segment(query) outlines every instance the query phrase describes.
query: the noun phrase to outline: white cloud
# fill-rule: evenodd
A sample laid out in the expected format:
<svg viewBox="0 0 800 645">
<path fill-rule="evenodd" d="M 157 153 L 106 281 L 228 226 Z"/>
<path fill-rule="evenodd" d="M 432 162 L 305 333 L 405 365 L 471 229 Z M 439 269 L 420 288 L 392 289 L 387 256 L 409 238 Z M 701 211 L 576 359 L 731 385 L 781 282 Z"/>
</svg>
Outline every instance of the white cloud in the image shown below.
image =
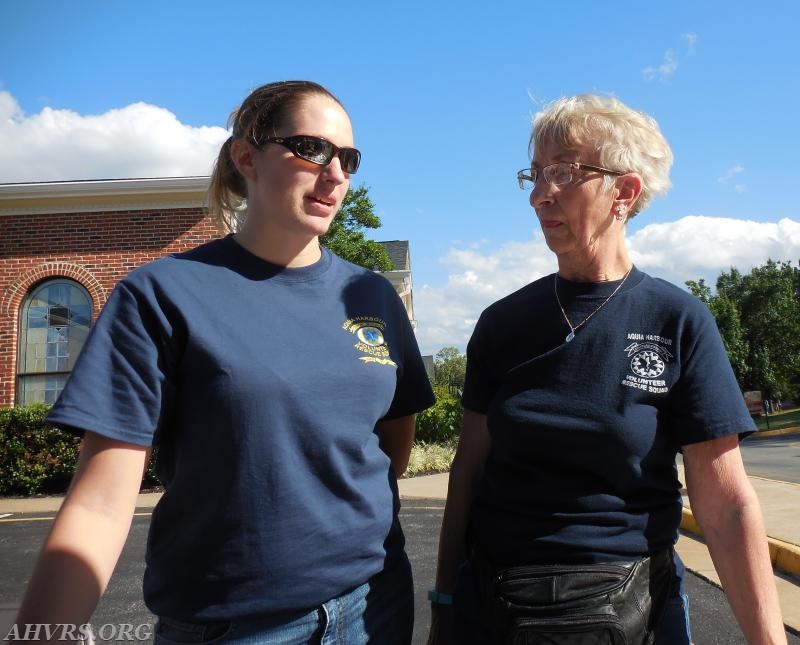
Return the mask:
<svg viewBox="0 0 800 645">
<path fill-rule="evenodd" d="M 775 223 L 719 217 L 695 216 L 686 216 L 674 222 L 648 225 L 627 238 L 633 261 L 642 269 L 680 285 L 688 279 L 704 278 L 712 286 L 721 272 L 729 270 L 733 266 L 744 272 L 749 272 L 752 267 L 765 263 L 768 259 L 797 261 L 800 256 L 800 221 L 784 218 Z"/>
<path fill-rule="evenodd" d="M 695 45 L 699 38 L 698 34 L 692 33 L 687 33 L 682 35 L 682 39 L 683 39 L 686 45 L 686 52 L 687 56 L 692 56 L 695 52 Z"/>
<path fill-rule="evenodd" d="M 681 286 L 689 279 L 703 278 L 713 287 L 719 274 L 734 266 L 745 273 L 771 259 L 797 262 L 800 257 L 800 220 L 782 219 L 775 223 L 702 216 L 687 216 L 673 222 L 648 225 L 627 237 L 631 258 L 640 269 Z M 532 281 L 556 270 L 555 258 L 538 232 L 530 242 L 511 242 L 494 249 L 452 247 L 441 260 L 447 266 L 448 280 L 443 286 L 417 285 L 414 294 L 418 339 L 423 353 L 434 354 L 444 346 L 455 346 L 464 349 L 480 313 L 490 303 Z"/>
<path fill-rule="evenodd" d="M 728 170 L 723 176 L 718 177 L 717 181 L 720 183 L 726 183 L 735 176 L 744 172 L 744 167 L 738 164 Z"/>
<path fill-rule="evenodd" d="M 229 135 L 222 127 L 194 127 L 181 123 L 174 114 L 166 109 L 140 102 L 98 115 L 81 115 L 73 111 L 46 107 L 38 114 L 26 115 L 10 93 L 0 91 L 0 176 L 3 182 L 48 181 L 83 179 L 183 176 L 209 174 L 221 144 Z"/>
<path fill-rule="evenodd" d="M 654 80 L 665 81 L 676 73 L 679 66 L 679 62 L 678 57 L 672 49 L 668 49 L 664 54 L 661 64 L 657 66 L 649 66 L 642 69 L 642 74 L 645 81 L 652 81 Z M 681 39 L 684 44 L 684 53 L 685 57 L 690 57 L 694 55 L 695 51 L 695 46 L 700 37 L 695 33 L 686 33 L 681 35 Z"/>
<path fill-rule="evenodd" d="M 464 349 L 480 313 L 486 306 L 526 284 L 555 270 L 556 265 L 554 257 L 547 247 L 541 233 L 537 233 L 531 242 L 508 242 L 498 248 L 481 251 L 485 243 L 463 248 L 462 244 L 450 249 L 439 261 L 447 267 L 448 276 L 446 284 L 440 287 L 425 285 L 415 287 L 414 296 L 415 317 L 418 323 L 417 334 L 423 353 L 435 354 L 441 347 L 454 346 Z"/>
<path fill-rule="evenodd" d="M 664 55 L 662 62 L 659 66 L 655 67 L 650 66 L 643 69 L 642 72 L 645 80 L 650 81 L 655 79 L 664 80 L 675 74 L 678 67 L 678 60 L 672 50 L 667 50 Z"/>
</svg>

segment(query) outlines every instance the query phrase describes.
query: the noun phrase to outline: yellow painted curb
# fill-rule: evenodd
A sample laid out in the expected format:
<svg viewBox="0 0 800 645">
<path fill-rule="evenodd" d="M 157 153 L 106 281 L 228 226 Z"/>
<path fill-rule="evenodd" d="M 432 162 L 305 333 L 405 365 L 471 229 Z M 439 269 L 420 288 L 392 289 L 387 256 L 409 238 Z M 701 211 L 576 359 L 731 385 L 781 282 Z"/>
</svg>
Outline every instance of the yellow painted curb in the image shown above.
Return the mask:
<svg viewBox="0 0 800 645">
<path fill-rule="evenodd" d="M 684 506 L 682 510 L 682 520 L 680 526 L 680 528 L 703 538 L 703 533 L 689 508 Z"/>
<path fill-rule="evenodd" d="M 800 576 L 800 546 L 779 540 L 768 536 L 767 538 L 770 556 L 773 566 L 777 569 L 789 575 Z M 680 528 L 697 536 L 703 537 L 703 533 L 689 508 L 683 506 L 682 513 L 682 519 Z"/>
<path fill-rule="evenodd" d="M 775 552 L 773 563 L 776 568 L 791 575 L 800 576 L 800 548 L 796 545 L 778 540 L 774 538 L 768 538 L 770 545 L 770 553 Z"/>
</svg>

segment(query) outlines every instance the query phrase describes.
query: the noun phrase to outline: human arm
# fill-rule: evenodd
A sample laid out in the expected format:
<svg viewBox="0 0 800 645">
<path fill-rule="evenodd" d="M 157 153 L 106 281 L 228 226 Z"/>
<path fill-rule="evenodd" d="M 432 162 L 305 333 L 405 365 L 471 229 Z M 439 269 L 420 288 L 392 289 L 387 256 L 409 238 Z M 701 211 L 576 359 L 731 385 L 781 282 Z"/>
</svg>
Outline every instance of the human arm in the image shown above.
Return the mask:
<svg viewBox="0 0 800 645">
<path fill-rule="evenodd" d="M 408 415 L 399 418 L 379 421 L 376 425 L 380 448 L 389 456 L 397 477 L 403 476 L 408 466 L 412 444 L 415 432 L 415 415 Z"/>
<path fill-rule="evenodd" d="M 88 431 L 83 441 L 78 466 L 69 490 L 40 552 L 17 618 L 20 634 L 24 634 L 24 625 L 33 623 L 81 625 L 87 623 L 108 583 L 125 542 L 133 516 L 142 476 L 149 452 L 148 448 L 106 438 Z"/>
<path fill-rule="evenodd" d="M 687 489 L 693 513 L 705 536 L 711 556 L 734 614 L 750 644 L 786 643 L 785 631 L 782 621 L 762 516 L 760 504 L 745 472 L 738 445 L 738 437 L 734 435 L 683 446 L 683 457 Z"/>
<path fill-rule="evenodd" d="M 436 579 L 436 590 L 442 593 L 454 594 L 458 569 L 465 556 L 464 549 L 470 509 L 491 445 L 491 439 L 489 434 L 485 415 L 465 409 L 458 446 L 450 471 L 447 497 L 440 535 Z M 452 609 L 441 606 L 435 606 L 429 643 L 438 642 L 448 642 L 452 637 Z"/>
</svg>

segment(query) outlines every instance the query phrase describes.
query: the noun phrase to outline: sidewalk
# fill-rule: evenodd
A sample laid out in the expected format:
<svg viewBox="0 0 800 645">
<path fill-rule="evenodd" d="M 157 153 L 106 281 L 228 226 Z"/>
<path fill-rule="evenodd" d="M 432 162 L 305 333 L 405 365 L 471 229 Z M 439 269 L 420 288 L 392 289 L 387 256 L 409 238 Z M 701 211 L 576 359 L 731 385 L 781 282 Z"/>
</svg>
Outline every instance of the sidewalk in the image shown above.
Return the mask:
<svg viewBox="0 0 800 645">
<path fill-rule="evenodd" d="M 800 578 L 788 578 L 786 574 L 800 577 L 800 485 L 754 477 L 749 477 L 761 503 L 773 562 L 776 569 L 776 579 L 785 625 L 794 630 L 800 630 Z M 681 527 L 684 531 L 677 544 L 677 550 L 689 570 L 716 584 L 721 585 L 698 526 L 692 514 L 689 502 L 684 497 L 684 513 Z M 399 481 L 400 496 L 404 499 L 428 499 L 444 501 L 447 495 L 448 473 L 403 479 Z M 0 522 L 13 521 L 12 517 L 20 514 L 33 515 L 49 515 L 58 509 L 62 500 L 61 496 L 40 498 L 0 498 Z M 153 507 L 160 497 L 160 493 L 146 493 L 139 496 L 136 509 L 140 512 Z M 683 469 L 679 465 L 679 475 L 683 482 Z"/>
</svg>

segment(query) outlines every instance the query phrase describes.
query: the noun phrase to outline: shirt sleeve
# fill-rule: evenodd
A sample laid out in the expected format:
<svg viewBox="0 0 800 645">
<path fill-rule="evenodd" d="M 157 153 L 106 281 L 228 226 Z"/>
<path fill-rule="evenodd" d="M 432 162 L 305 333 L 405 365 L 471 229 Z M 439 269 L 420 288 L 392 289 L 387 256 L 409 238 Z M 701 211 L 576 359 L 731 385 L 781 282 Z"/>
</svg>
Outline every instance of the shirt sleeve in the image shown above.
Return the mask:
<svg viewBox="0 0 800 645">
<path fill-rule="evenodd" d="M 398 352 L 398 381 L 394 397 L 389 409 L 382 419 L 388 420 L 399 418 L 420 412 L 434 404 L 435 398 L 430 381 L 423 363 L 414 332 L 402 301 L 392 287 L 392 296 L 396 302 L 394 320 L 399 329 L 400 348 Z"/>
<path fill-rule="evenodd" d="M 47 418 L 49 423 L 75 433 L 91 431 L 110 438 L 144 446 L 152 445 L 159 426 L 168 415 L 172 398 L 170 372 L 173 331 L 164 311 L 160 310 L 152 294 L 123 280 L 114 289 L 90 333 L 64 389 Z"/>
<path fill-rule="evenodd" d="M 486 311 L 480 317 L 476 325 L 467 347 L 467 358 L 464 389 L 462 396 L 462 406 L 467 409 L 480 414 L 487 414 L 489 406 L 497 388 L 493 381 L 489 357 L 491 353 L 488 345 L 489 331 L 489 321 Z"/>
<path fill-rule="evenodd" d="M 673 429 L 676 439 L 680 445 L 702 442 L 733 434 L 739 434 L 741 440 L 757 429 L 747 409 L 713 316 L 704 305 L 698 303 L 689 320 L 690 328 L 683 332 L 682 362 L 681 375 L 673 390 L 670 403 Z"/>
</svg>

